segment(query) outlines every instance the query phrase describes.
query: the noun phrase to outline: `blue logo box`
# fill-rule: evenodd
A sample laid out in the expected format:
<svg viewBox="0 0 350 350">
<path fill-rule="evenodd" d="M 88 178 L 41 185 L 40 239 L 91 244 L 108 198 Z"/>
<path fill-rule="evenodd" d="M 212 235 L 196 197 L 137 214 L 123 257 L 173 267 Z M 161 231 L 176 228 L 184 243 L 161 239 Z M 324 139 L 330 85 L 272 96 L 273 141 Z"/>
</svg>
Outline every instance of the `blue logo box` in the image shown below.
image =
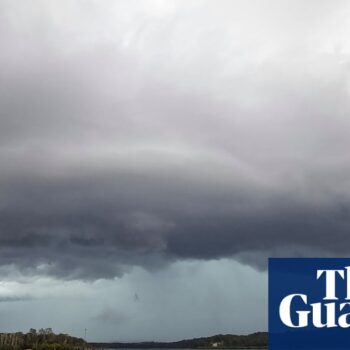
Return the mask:
<svg viewBox="0 0 350 350">
<path fill-rule="evenodd" d="M 293 350 L 298 349 L 317 350 L 324 349 L 341 350 L 350 349 L 350 258 L 269 258 L 269 350 Z"/>
</svg>

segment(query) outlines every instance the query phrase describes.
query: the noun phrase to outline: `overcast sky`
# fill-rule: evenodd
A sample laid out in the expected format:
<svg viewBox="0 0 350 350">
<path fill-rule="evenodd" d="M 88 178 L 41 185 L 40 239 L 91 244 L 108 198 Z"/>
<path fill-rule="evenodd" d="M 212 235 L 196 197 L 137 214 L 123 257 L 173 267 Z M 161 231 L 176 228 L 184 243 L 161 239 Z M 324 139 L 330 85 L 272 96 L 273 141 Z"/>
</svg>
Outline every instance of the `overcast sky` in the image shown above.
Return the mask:
<svg viewBox="0 0 350 350">
<path fill-rule="evenodd" d="M 88 341 L 171 340 L 223 333 L 248 333 L 267 329 L 267 256 L 347 256 L 350 252 L 350 43 L 350 2 L 341 0 L 174 0 L 0 0 L 0 331 L 13 331 L 44 327 L 81 336 L 88 327 Z"/>
</svg>

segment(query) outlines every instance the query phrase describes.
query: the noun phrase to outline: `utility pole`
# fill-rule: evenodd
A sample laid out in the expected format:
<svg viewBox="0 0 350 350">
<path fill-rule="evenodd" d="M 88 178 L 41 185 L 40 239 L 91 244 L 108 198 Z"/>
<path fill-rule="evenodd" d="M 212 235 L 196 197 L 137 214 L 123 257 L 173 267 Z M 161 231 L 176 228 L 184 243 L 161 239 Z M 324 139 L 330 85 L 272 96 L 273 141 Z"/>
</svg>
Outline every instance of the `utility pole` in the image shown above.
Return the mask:
<svg viewBox="0 0 350 350">
<path fill-rule="evenodd" d="M 87 341 L 87 328 L 85 328 L 85 341 Z"/>
</svg>

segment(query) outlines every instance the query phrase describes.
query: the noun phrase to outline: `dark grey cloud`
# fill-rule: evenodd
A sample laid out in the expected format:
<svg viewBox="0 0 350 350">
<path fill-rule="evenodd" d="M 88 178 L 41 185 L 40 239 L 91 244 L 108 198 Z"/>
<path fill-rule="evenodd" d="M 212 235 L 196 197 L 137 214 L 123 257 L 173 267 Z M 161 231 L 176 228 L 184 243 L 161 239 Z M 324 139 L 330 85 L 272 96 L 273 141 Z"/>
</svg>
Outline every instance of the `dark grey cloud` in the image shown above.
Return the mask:
<svg viewBox="0 0 350 350">
<path fill-rule="evenodd" d="M 268 21 L 269 14 L 258 16 L 254 7 L 236 5 L 247 18 L 253 17 L 250 30 L 240 21 L 234 23 L 223 12 L 232 10 L 232 4 L 226 2 L 217 10 L 208 2 L 187 5 L 169 2 L 169 7 L 154 2 L 150 9 L 142 8 L 139 13 L 122 1 L 112 6 L 124 6 L 130 15 L 128 19 L 93 2 L 80 17 L 73 14 L 83 3 L 73 5 L 39 2 L 30 9 L 30 15 L 24 17 L 21 8 L 6 1 L 2 5 L 0 34 L 4 54 L 1 58 L 0 101 L 0 262 L 3 272 L 17 270 L 30 275 L 44 274 L 71 279 L 113 278 L 121 275 L 137 264 L 154 270 L 178 259 L 213 259 L 231 257 L 262 268 L 267 255 L 345 255 L 349 254 L 349 145 L 349 49 L 337 34 L 334 24 L 345 4 L 333 5 L 325 1 L 313 23 L 317 30 L 305 36 L 303 30 L 309 28 L 309 8 L 300 2 L 289 15 L 287 2 L 275 9 L 276 2 L 268 1 L 268 5 L 283 16 L 297 16 L 298 8 L 304 8 L 306 16 L 300 23 L 300 33 L 291 33 L 292 23 L 271 23 L 255 35 L 250 33 Z M 88 24 L 95 9 L 100 10 L 91 29 Z M 326 34 L 321 22 L 330 28 Z M 314 49 L 308 45 L 314 39 Z"/>
</svg>

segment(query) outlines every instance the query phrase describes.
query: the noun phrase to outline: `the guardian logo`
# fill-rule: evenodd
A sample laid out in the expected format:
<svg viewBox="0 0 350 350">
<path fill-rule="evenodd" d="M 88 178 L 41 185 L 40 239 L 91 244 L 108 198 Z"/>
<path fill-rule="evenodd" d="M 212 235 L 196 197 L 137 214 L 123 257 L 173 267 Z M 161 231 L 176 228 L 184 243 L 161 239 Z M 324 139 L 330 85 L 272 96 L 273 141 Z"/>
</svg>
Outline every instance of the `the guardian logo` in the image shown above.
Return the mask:
<svg viewBox="0 0 350 350">
<path fill-rule="evenodd" d="M 325 285 L 325 296 L 321 299 L 324 301 L 308 304 L 308 296 L 305 294 L 290 294 L 283 298 L 280 304 L 279 313 L 281 320 L 287 327 L 298 328 L 307 327 L 310 320 L 315 328 L 330 327 L 338 327 L 346 328 L 350 327 L 349 319 L 350 313 L 350 267 L 345 267 L 345 270 L 317 270 L 316 278 L 319 279 L 324 275 Z M 344 302 L 338 303 L 339 299 L 336 295 L 336 278 L 346 279 L 346 297 Z M 291 316 L 293 300 L 294 301 L 299 298 L 307 309 L 308 310 L 299 310 L 295 311 L 298 316 L 297 322 L 293 323 Z M 344 311 L 347 310 L 348 312 L 339 315 L 339 313 Z M 321 321 L 325 318 L 325 322 Z"/>
<path fill-rule="evenodd" d="M 288 350 L 305 348 L 309 350 L 330 349 L 350 349 L 350 259 L 292 258 L 274 258 L 269 260 L 269 350 Z"/>
</svg>

